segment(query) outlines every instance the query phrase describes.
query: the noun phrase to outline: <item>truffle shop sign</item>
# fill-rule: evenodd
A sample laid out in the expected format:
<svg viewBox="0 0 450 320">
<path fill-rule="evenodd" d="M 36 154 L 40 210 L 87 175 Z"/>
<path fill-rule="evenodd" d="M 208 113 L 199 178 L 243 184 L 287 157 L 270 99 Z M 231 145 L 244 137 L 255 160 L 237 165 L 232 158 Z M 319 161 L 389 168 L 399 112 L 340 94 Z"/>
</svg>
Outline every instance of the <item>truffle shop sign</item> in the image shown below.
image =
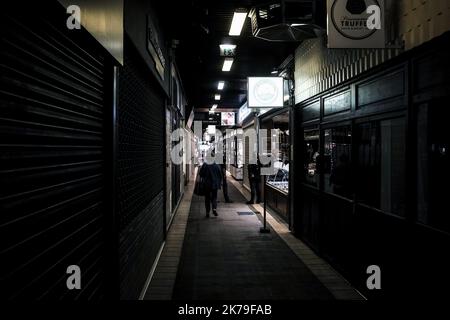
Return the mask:
<svg viewBox="0 0 450 320">
<path fill-rule="evenodd" d="M 386 44 L 385 29 L 385 5 L 384 0 L 328 0 L 327 5 L 328 21 L 327 25 L 328 37 L 328 48 L 385 48 Z"/>
</svg>

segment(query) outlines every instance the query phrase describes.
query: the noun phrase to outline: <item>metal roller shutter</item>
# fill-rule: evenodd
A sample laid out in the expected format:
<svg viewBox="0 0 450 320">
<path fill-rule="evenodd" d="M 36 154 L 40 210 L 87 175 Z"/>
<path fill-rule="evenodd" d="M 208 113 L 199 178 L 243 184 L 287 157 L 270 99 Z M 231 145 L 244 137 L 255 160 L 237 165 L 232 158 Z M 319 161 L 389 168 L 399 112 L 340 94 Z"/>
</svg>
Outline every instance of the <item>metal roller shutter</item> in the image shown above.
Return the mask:
<svg viewBox="0 0 450 320">
<path fill-rule="evenodd" d="M 153 264 L 164 240 L 164 191 L 165 169 L 165 98 L 161 89 L 152 76 L 148 68 L 131 41 L 125 36 L 124 51 L 124 64 L 119 77 L 119 105 L 118 109 L 119 129 L 118 158 L 117 168 L 118 172 L 118 209 L 120 224 L 120 296 L 124 299 L 137 299 L 141 293 Z"/>
<path fill-rule="evenodd" d="M 103 57 L 94 51 L 96 45 L 84 30 L 78 30 L 75 38 L 65 26 L 65 9 L 52 1 L 48 8 L 42 4 L 34 11 L 28 7 L 16 12 L 5 10 L 1 13 L 0 74 L 0 178 L 2 187 L 0 193 L 0 227 L 1 295 L 11 299 L 27 298 L 38 299 L 56 298 L 60 299 L 101 298 L 104 293 L 105 250 L 104 189 L 104 78 L 105 62 Z M 73 263 L 81 268 L 81 290 L 68 290 L 66 286 L 66 268 Z M 79 42 L 84 39 L 90 43 Z"/>
</svg>

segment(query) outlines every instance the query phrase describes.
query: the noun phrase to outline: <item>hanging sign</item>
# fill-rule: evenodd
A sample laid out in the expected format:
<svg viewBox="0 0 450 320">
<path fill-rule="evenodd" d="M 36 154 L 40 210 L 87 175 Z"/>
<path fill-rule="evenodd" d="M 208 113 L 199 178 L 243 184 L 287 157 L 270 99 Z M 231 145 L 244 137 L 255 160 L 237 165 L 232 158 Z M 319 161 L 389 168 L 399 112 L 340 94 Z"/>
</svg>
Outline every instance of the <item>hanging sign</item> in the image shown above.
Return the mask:
<svg viewBox="0 0 450 320">
<path fill-rule="evenodd" d="M 386 48 L 386 34 L 384 18 L 385 20 L 385 5 L 384 0 L 328 0 L 327 5 L 328 21 L 327 25 L 328 31 L 328 48 Z"/>
<path fill-rule="evenodd" d="M 262 108 L 279 107 L 283 107 L 284 103 L 284 87 L 283 89 L 284 82 L 282 77 L 248 77 L 248 108 Z"/>
<path fill-rule="evenodd" d="M 241 124 L 251 113 L 251 109 L 248 108 L 248 106 L 247 102 L 239 109 L 238 114 L 238 123 Z"/>
</svg>

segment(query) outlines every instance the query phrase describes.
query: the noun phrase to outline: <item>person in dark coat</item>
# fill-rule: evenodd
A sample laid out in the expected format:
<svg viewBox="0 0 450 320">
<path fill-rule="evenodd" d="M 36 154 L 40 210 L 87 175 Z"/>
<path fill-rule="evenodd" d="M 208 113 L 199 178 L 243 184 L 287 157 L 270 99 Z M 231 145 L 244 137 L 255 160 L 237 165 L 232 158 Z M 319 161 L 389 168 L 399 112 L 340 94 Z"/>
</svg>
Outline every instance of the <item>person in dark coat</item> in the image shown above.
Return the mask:
<svg viewBox="0 0 450 320">
<path fill-rule="evenodd" d="M 221 189 L 222 181 L 222 171 L 220 167 L 213 161 L 207 161 L 201 166 L 199 174 L 202 178 L 204 182 L 205 194 L 205 201 L 206 217 L 210 217 L 211 204 L 212 206 L 212 211 L 215 216 L 217 216 L 217 190 Z"/>
<path fill-rule="evenodd" d="M 249 179 L 251 190 L 251 199 L 246 203 L 249 204 L 254 204 L 255 197 L 256 199 L 256 203 L 260 203 L 261 201 L 260 185 L 261 181 L 260 163 L 258 158 L 258 160 L 256 164 L 248 164 L 248 171 Z"/>
</svg>

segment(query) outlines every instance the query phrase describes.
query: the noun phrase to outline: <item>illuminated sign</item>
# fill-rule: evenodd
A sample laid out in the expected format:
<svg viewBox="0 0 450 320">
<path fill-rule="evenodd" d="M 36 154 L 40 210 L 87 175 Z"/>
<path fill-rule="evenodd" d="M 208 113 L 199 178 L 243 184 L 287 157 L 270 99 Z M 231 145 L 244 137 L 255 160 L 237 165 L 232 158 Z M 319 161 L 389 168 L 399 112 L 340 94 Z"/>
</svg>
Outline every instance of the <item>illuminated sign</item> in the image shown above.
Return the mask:
<svg viewBox="0 0 450 320">
<path fill-rule="evenodd" d="M 230 57 L 234 57 L 236 53 L 236 45 L 225 44 L 221 44 L 223 45 L 220 45 L 220 54 L 221 56 Z"/>
<path fill-rule="evenodd" d="M 251 113 L 251 109 L 249 109 L 247 103 L 246 103 L 239 109 L 238 116 L 238 123 L 241 124 Z"/>
<path fill-rule="evenodd" d="M 279 107 L 283 107 L 284 103 L 284 90 L 283 86 L 284 82 L 282 77 L 248 77 L 248 108 L 260 108 Z"/>
<path fill-rule="evenodd" d="M 236 116 L 234 112 L 222 112 L 221 115 L 221 125 L 224 126 L 234 126 L 235 124 L 235 120 Z"/>
</svg>

